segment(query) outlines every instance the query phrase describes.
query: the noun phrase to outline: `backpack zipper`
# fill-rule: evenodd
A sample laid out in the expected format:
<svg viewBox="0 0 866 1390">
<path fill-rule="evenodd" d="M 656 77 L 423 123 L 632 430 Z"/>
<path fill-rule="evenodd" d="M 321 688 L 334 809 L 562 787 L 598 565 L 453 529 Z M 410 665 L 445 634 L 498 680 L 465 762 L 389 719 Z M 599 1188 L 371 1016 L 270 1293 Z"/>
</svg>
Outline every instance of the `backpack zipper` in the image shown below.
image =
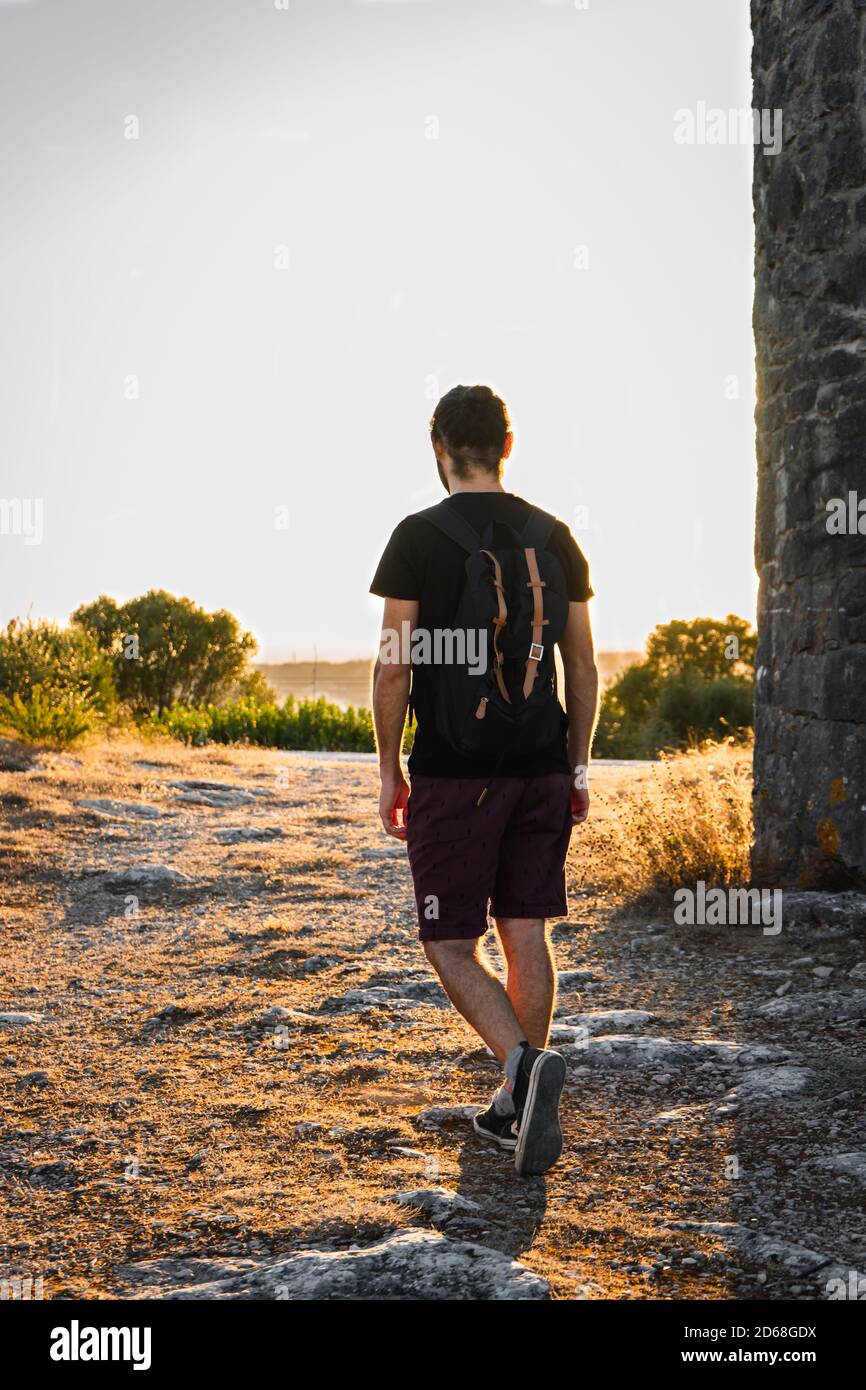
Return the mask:
<svg viewBox="0 0 866 1390">
<path fill-rule="evenodd" d="M 475 718 L 482 719 L 485 717 L 488 701 L 488 697 L 482 697 L 476 710 Z"/>
</svg>

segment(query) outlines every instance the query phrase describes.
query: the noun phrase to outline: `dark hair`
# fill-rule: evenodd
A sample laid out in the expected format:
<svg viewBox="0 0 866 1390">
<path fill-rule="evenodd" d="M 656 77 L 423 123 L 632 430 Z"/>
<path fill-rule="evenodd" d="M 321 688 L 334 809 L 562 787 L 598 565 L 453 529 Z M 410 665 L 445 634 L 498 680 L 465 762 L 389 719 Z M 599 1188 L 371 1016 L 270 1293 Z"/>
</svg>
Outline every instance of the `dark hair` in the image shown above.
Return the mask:
<svg viewBox="0 0 866 1390">
<path fill-rule="evenodd" d="M 506 404 L 486 385 L 456 385 L 439 400 L 430 423 L 431 439 L 444 447 L 454 463 L 458 476 L 464 477 L 475 468 L 498 473 L 510 424 Z"/>
</svg>

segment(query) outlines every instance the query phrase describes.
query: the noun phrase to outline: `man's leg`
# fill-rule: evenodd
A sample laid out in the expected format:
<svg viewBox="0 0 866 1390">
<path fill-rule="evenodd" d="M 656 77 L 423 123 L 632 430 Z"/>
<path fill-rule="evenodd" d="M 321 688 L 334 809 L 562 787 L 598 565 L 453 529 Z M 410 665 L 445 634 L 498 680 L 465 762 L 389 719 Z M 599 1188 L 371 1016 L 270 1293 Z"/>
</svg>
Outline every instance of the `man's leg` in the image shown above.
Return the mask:
<svg viewBox="0 0 866 1390">
<path fill-rule="evenodd" d="M 507 1108 L 514 1106 L 516 1131 L 515 1166 L 519 1175 L 545 1172 L 560 1154 L 563 1143 L 558 1111 L 567 1068 L 562 1055 L 547 1048 L 555 991 L 554 964 L 544 925 L 546 919 L 567 915 L 564 867 L 571 829 L 570 796 L 571 780 L 568 774 L 547 774 L 526 779 L 501 839 L 491 905 L 508 965 L 507 991 L 530 1045 L 516 1068 L 506 1067 L 506 1078 L 493 1100 L 493 1112 L 507 1118 Z"/>
<path fill-rule="evenodd" d="M 519 1175 L 539 1174 L 547 1171 L 560 1155 L 563 1141 L 559 1118 L 559 1105 L 567 1068 L 561 1054 L 547 1049 L 556 988 L 555 962 L 544 918 L 525 918 L 496 915 L 495 922 L 507 963 L 507 993 L 529 1044 L 516 1069 L 509 1065 L 502 1085 L 493 1100 L 493 1110 L 506 1121 L 510 1112 L 516 1116 L 511 1131 L 516 1132 L 515 1165 Z"/>
<path fill-rule="evenodd" d="M 451 1001 L 503 1064 L 526 1037 L 508 995 L 485 958 L 481 938 L 429 940 L 423 942 L 425 953 L 438 975 Z"/>
<path fill-rule="evenodd" d="M 496 926 L 507 963 L 507 993 L 516 1016 L 530 1045 L 537 1048 L 547 1048 L 555 997 L 556 979 L 555 962 L 544 919 L 525 919 L 497 917 Z"/>
<path fill-rule="evenodd" d="M 456 1008 L 488 1045 L 502 1065 L 506 1081 L 488 1111 L 474 1116 L 473 1125 L 478 1135 L 514 1151 L 516 1171 L 521 1175 L 546 1171 L 561 1153 L 562 1139 L 558 1118 L 558 1103 L 565 1076 L 565 1063 L 558 1053 L 531 1047 L 509 996 L 486 962 L 481 941 L 486 928 L 488 900 L 495 895 L 494 916 L 531 921 L 558 914 L 564 899 L 562 866 L 567 842 L 565 820 L 557 816 L 559 781 L 564 784 L 563 817 L 567 806 L 570 778 L 567 774 L 552 785 L 548 779 L 495 779 L 480 807 L 475 780 L 413 777 L 407 815 L 408 849 L 424 950 Z M 552 981 L 548 981 L 547 992 L 534 1026 L 546 1034 L 552 1003 Z M 551 896 L 547 881 L 552 866 L 558 869 L 558 891 Z M 514 811 L 527 800 L 536 804 L 526 806 L 514 825 Z M 518 843 L 504 847 L 504 827 Z M 503 872 L 503 860 L 508 863 L 512 873 Z M 537 999 L 538 988 L 527 992 Z"/>
</svg>

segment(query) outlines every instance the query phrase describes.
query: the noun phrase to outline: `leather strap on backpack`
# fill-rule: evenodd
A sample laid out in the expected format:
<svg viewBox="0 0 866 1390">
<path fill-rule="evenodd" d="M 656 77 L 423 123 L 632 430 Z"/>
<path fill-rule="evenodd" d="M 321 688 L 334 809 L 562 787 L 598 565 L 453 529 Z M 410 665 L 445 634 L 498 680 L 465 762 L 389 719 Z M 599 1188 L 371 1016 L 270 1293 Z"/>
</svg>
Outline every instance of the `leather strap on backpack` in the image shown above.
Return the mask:
<svg viewBox="0 0 866 1390">
<path fill-rule="evenodd" d="M 543 615 L 543 590 L 546 586 L 540 575 L 534 548 L 526 548 L 524 552 L 530 577 L 527 586 L 532 588 L 533 598 L 532 639 L 526 664 L 523 688 L 524 699 L 528 698 L 534 686 L 539 664 L 543 656 L 544 648 L 542 644 L 543 628 L 549 622 Z"/>
<path fill-rule="evenodd" d="M 498 616 L 493 619 L 494 633 L 494 672 L 502 697 L 510 704 L 511 699 L 504 681 L 502 670 L 503 658 L 499 649 L 498 642 L 500 631 L 507 621 L 507 609 L 500 565 L 494 553 L 483 549 L 481 553 L 485 554 L 491 561 L 494 572 L 494 583 L 498 604 Z"/>
</svg>

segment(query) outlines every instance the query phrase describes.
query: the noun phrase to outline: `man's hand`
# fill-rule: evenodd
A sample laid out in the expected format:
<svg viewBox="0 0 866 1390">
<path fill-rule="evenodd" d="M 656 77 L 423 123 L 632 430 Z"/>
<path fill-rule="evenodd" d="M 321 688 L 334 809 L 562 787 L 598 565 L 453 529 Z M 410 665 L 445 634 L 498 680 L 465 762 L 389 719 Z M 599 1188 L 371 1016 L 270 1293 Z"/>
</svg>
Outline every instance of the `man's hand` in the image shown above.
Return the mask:
<svg viewBox="0 0 866 1390">
<path fill-rule="evenodd" d="M 590 799 L 589 792 L 586 787 L 578 788 L 572 784 L 571 795 L 571 802 L 572 824 L 577 825 L 586 821 L 589 813 Z"/>
<path fill-rule="evenodd" d="M 409 786 L 400 771 L 382 775 L 379 808 L 379 812 L 385 832 L 393 837 L 403 841 L 407 840 L 406 813 L 410 792 Z"/>
<path fill-rule="evenodd" d="M 571 802 L 572 824 L 576 825 L 581 824 L 587 820 L 589 812 L 590 800 L 588 785 L 589 766 L 584 763 L 573 767 L 571 779 Z"/>
<path fill-rule="evenodd" d="M 592 636 L 587 603 L 572 601 L 569 605 L 569 615 L 565 631 L 560 641 L 565 679 L 566 708 L 569 720 L 568 745 L 572 774 L 571 811 L 574 826 L 585 822 L 589 814 L 588 767 L 598 707 L 598 676 L 594 657 Z"/>
</svg>

